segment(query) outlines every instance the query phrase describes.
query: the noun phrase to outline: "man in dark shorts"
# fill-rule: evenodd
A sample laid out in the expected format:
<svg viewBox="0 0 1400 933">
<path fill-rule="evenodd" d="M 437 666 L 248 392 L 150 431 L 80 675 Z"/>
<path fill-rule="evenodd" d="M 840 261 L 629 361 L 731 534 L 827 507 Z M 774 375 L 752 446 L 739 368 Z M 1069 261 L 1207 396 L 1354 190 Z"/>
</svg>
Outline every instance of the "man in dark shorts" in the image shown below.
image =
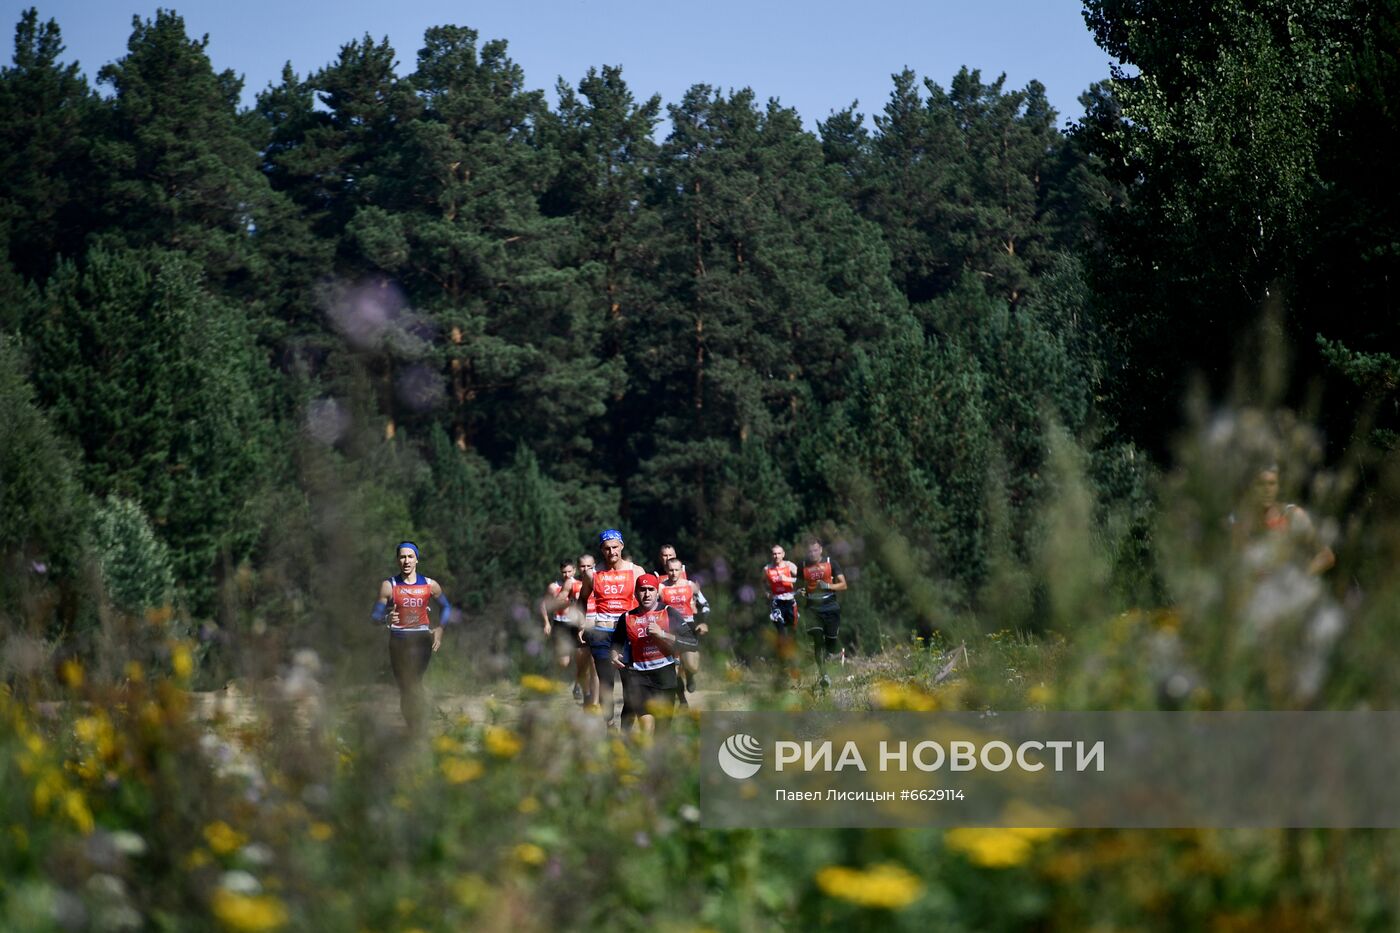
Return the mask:
<svg viewBox="0 0 1400 933">
<path fill-rule="evenodd" d="M 807 631 L 812 640 L 822 687 L 830 687 L 830 678 L 826 671 L 826 661 L 828 656 L 839 652 L 840 605 L 836 593 L 847 590 L 847 584 L 843 571 L 833 559 L 823 553 L 822 542 L 813 538 L 807 546 L 807 558 L 802 565 L 802 580 L 806 602 L 804 617 Z"/>
<path fill-rule="evenodd" d="M 771 560 L 764 568 L 764 574 L 770 597 L 770 609 L 769 618 L 773 622 L 777 639 L 777 652 L 780 663 L 791 669 L 796 652 L 795 635 L 797 620 L 796 591 L 799 571 L 795 563 L 786 559 L 784 547 L 775 544 L 770 551 Z"/>
<path fill-rule="evenodd" d="M 630 693 L 624 713 L 624 721 L 630 710 L 641 730 L 650 734 L 656 727 L 656 710 L 673 710 L 679 701 L 678 657 L 682 652 L 698 650 L 698 642 L 693 629 L 678 610 L 661 602 L 659 594 L 660 581 L 654 574 L 643 574 L 636 580 L 635 595 L 637 605 L 620 619 L 612 637 L 612 661 L 616 667 L 628 670 L 630 676 L 624 677 L 624 690 Z M 623 661 L 623 647 L 630 647 L 630 663 Z"/>
<path fill-rule="evenodd" d="M 581 589 L 574 599 L 587 605 L 593 616 L 593 623 L 588 632 L 588 641 L 599 675 L 599 690 L 604 708 L 605 719 L 611 724 L 613 717 L 611 699 L 613 693 L 611 673 L 615 670 L 610 657 L 614 626 L 623 614 L 635 606 L 635 580 L 643 574 L 643 567 L 623 558 L 624 542 L 620 531 L 610 528 L 599 534 L 599 548 L 603 562 L 601 569 L 590 564 L 580 574 Z M 624 719 L 628 713 L 626 686 L 629 672 L 624 669 Z M 607 659 L 606 670 L 596 663 L 600 653 Z"/>
<path fill-rule="evenodd" d="M 591 657 L 582 638 L 582 615 L 576 605 L 582 582 L 575 578 L 575 566 L 572 560 L 563 560 L 560 566 L 560 577 L 549 584 L 546 596 L 540 606 L 544 635 L 552 644 L 558 664 L 561 669 L 574 665 L 575 681 L 573 689 L 575 699 L 590 704 L 596 691 Z"/>
</svg>

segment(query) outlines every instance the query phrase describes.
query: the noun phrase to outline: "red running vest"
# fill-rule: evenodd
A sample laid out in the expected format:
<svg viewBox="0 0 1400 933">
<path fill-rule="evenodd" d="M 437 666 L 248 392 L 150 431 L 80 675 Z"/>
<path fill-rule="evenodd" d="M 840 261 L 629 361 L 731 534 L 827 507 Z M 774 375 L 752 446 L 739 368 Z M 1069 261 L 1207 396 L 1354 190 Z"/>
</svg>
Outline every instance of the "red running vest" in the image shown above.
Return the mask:
<svg viewBox="0 0 1400 933">
<path fill-rule="evenodd" d="M 651 621 L 656 621 L 664 631 L 671 632 L 668 607 L 662 606 L 650 612 L 642 613 L 629 613 L 625 618 L 633 665 L 636 670 L 651 670 L 675 663 L 675 658 L 666 651 L 669 646 L 649 634 L 647 630 Z"/>
<path fill-rule="evenodd" d="M 398 611 L 398 623 L 390 626 L 393 632 L 429 631 L 429 615 L 432 580 L 417 573 L 418 582 L 410 584 L 404 582 L 397 576 L 389 579 L 392 592 L 392 604 Z"/>
</svg>

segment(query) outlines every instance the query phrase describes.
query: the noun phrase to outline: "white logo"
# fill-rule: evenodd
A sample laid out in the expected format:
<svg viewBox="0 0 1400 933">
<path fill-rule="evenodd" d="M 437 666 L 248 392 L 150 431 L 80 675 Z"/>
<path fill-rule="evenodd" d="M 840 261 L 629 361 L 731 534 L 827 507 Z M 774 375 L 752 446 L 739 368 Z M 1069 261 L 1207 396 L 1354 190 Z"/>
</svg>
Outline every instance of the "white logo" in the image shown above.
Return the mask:
<svg viewBox="0 0 1400 933">
<path fill-rule="evenodd" d="M 756 774 L 762 766 L 763 752 L 760 742 L 750 735 L 741 733 L 730 736 L 721 746 L 718 752 L 718 759 L 721 769 L 730 777 L 737 780 L 747 779 Z"/>
</svg>

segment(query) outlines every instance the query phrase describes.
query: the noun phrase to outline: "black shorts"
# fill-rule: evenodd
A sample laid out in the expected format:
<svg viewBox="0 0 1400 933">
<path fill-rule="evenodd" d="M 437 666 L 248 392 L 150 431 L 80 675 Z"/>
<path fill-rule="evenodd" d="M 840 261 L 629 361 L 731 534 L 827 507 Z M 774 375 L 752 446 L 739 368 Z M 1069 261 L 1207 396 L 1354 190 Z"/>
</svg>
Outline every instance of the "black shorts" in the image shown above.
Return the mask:
<svg viewBox="0 0 1400 933">
<path fill-rule="evenodd" d="M 838 636 L 840 624 L 840 610 L 839 605 L 832 608 L 823 610 L 809 609 L 803 613 L 803 617 L 806 621 L 806 629 L 809 633 L 823 635 L 829 639 L 834 639 Z"/>
<path fill-rule="evenodd" d="M 674 708 L 679 701 L 679 681 L 676 664 L 672 663 L 660 668 L 648 670 L 630 670 L 624 680 L 624 690 L 629 700 L 628 706 L 635 714 L 640 715 L 650 711 L 650 704 L 656 704 L 667 710 Z"/>
<path fill-rule="evenodd" d="M 770 619 L 780 631 L 786 631 L 795 626 L 796 618 L 796 601 L 791 599 L 772 599 L 770 609 Z"/>
<path fill-rule="evenodd" d="M 582 645 L 579 637 L 581 630 L 577 624 L 567 621 L 552 620 L 551 638 L 555 645 L 556 652 L 562 655 L 579 649 Z"/>
</svg>

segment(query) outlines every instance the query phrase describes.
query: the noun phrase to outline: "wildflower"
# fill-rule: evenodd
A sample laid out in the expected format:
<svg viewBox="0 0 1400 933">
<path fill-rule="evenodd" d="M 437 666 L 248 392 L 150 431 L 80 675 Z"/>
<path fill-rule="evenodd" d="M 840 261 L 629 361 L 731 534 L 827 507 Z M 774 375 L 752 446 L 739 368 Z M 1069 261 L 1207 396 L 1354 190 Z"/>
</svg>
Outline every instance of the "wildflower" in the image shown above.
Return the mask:
<svg viewBox="0 0 1400 933">
<path fill-rule="evenodd" d="M 1054 693 L 1051 688 L 1043 684 L 1038 684 L 1027 691 L 1027 701 L 1033 705 L 1046 705 L 1053 701 Z"/>
<path fill-rule="evenodd" d="M 182 867 L 187 871 L 194 871 L 209 864 L 211 860 L 209 852 L 202 848 L 197 848 L 189 852 L 182 861 Z"/>
<path fill-rule="evenodd" d="M 222 888 L 214 893 L 211 905 L 214 915 L 225 927 L 238 933 L 261 933 L 278 929 L 288 922 L 287 911 L 281 900 L 273 896 L 257 896 L 240 894 Z"/>
<path fill-rule="evenodd" d="M 873 685 L 871 693 L 876 708 L 888 710 L 902 710 L 925 711 L 936 709 L 937 703 L 934 697 L 915 687 L 888 681 L 880 681 Z"/>
<path fill-rule="evenodd" d="M 127 661 L 124 669 L 127 679 L 134 683 L 140 683 L 144 681 L 145 674 L 142 665 L 135 660 Z"/>
<path fill-rule="evenodd" d="M 435 737 L 432 744 L 435 751 L 441 754 L 454 754 L 460 751 L 460 743 L 451 736 L 443 734 Z"/>
<path fill-rule="evenodd" d="M 534 843 L 521 843 L 513 848 L 512 855 L 515 860 L 521 864 L 531 866 L 540 866 L 547 860 L 547 854 L 544 849 Z"/>
<path fill-rule="evenodd" d="M 211 850 L 218 855 L 227 855 L 242 847 L 247 841 L 247 837 L 223 821 L 217 821 L 205 827 L 203 835 Z"/>
<path fill-rule="evenodd" d="M 899 865 L 883 863 L 864 870 L 841 866 L 829 866 L 820 870 L 815 877 L 817 886 L 827 895 L 862 907 L 895 910 L 906 907 L 922 897 L 924 886 L 920 879 Z"/>
<path fill-rule="evenodd" d="M 517 808 L 521 814 L 530 814 L 539 810 L 540 806 L 538 799 L 532 796 L 527 796 L 521 800 Z"/>
<path fill-rule="evenodd" d="M 139 834 L 126 830 L 118 830 L 111 833 L 109 837 L 116 850 L 128 856 L 141 856 L 147 852 L 147 845 L 144 839 Z"/>
<path fill-rule="evenodd" d="M 555 682 L 545 677 L 535 674 L 525 674 L 520 679 L 520 685 L 524 690 L 542 694 L 553 694 L 557 688 Z"/>
<path fill-rule="evenodd" d="M 501 727 L 489 727 L 485 732 L 483 740 L 486 750 L 495 757 L 508 759 L 517 755 L 521 750 L 523 743 L 517 735 L 508 729 Z"/>
<path fill-rule="evenodd" d="M 945 835 L 945 844 L 951 849 L 962 852 L 973 863 L 984 867 L 997 868 L 1013 867 L 1025 862 L 1030 856 L 1034 843 L 1057 835 L 1061 830 L 1049 828 L 960 828 L 951 830 Z"/>
<path fill-rule="evenodd" d="M 310 824 L 308 829 L 308 833 L 313 840 L 320 842 L 325 842 L 332 838 L 334 834 L 334 829 L 330 824 L 318 821 Z"/>
<path fill-rule="evenodd" d="M 474 780 L 482 774 L 484 769 L 480 762 L 473 759 L 466 759 L 455 757 L 448 757 L 443 760 L 440 767 L 444 776 L 449 783 L 460 784 Z"/>
<path fill-rule="evenodd" d="M 261 893 L 262 887 L 256 877 L 246 871 L 235 870 L 223 873 L 219 882 L 220 887 L 232 893 L 249 895 Z"/>
<path fill-rule="evenodd" d="M 61 683 L 66 686 L 75 689 L 82 686 L 84 679 L 84 671 L 81 663 L 77 659 L 70 658 L 63 661 L 58 667 L 58 676 Z"/>
<path fill-rule="evenodd" d="M 178 642 L 173 648 L 171 657 L 172 669 L 179 680 L 187 680 L 193 672 L 194 668 L 193 657 L 188 646 L 182 642 Z"/>
<path fill-rule="evenodd" d="M 479 874 L 469 873 L 462 876 L 453 886 L 453 891 L 459 904 L 468 909 L 474 909 L 486 900 L 490 892 L 490 886 Z"/>
<path fill-rule="evenodd" d="M 94 819 L 85 799 L 80 791 L 72 788 L 63 792 L 62 803 L 64 813 L 82 833 L 87 834 L 92 832 L 94 828 Z"/>
</svg>

